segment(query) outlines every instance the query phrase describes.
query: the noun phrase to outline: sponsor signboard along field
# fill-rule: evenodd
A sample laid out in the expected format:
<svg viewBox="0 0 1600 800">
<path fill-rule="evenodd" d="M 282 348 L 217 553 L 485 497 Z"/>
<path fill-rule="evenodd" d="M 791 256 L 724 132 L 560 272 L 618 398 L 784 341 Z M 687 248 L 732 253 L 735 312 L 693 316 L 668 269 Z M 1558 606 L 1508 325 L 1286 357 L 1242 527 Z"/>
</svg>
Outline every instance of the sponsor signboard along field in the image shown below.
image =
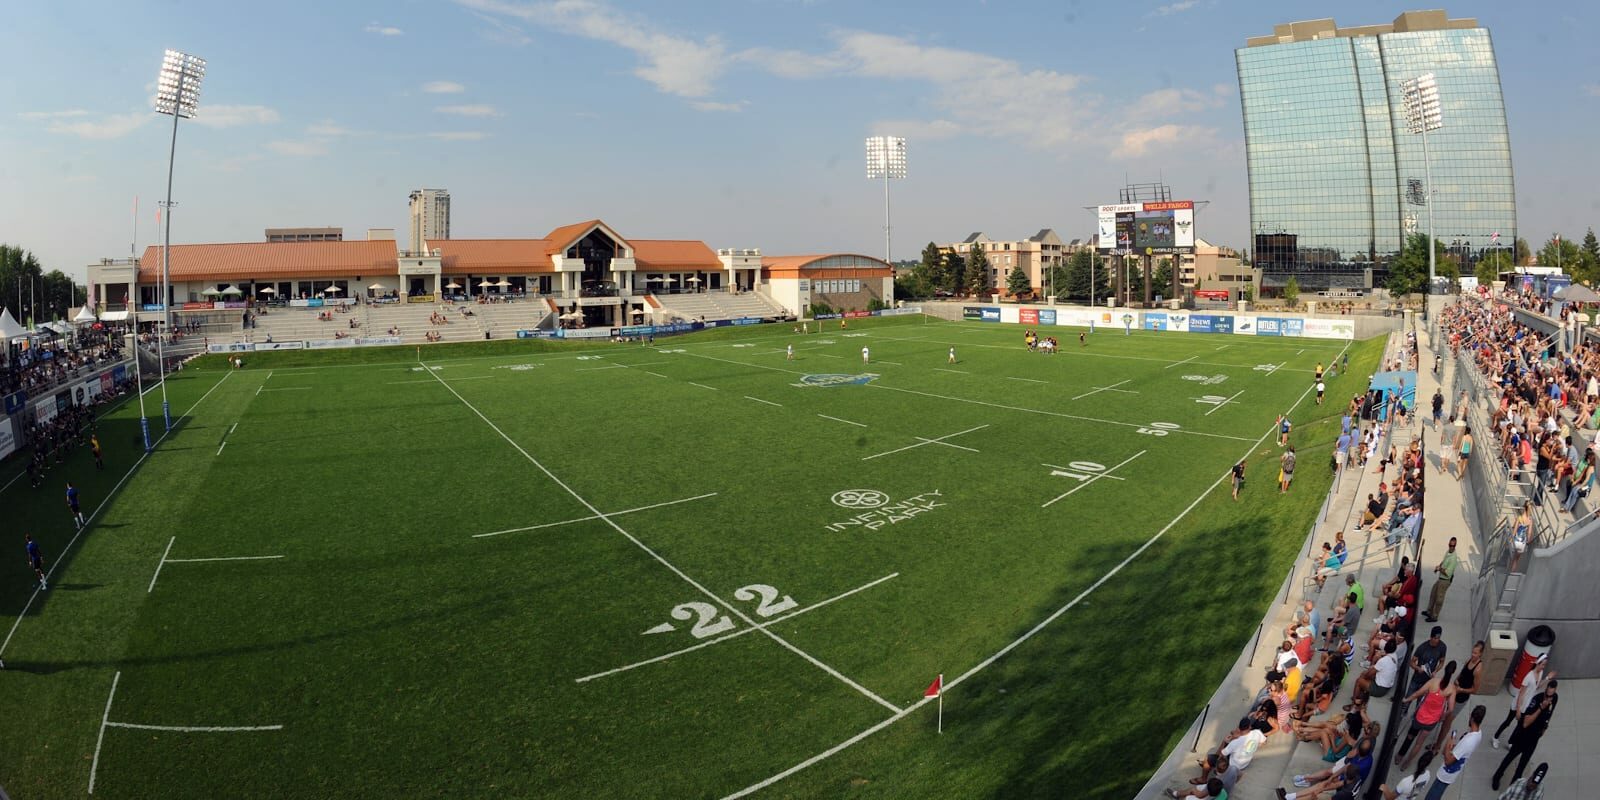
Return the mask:
<svg viewBox="0 0 1600 800">
<path fill-rule="evenodd" d="M 507 341 L 414 348 L 283 353 L 317 369 L 224 369 L 221 356 L 200 359 L 168 382 L 177 427 L 148 465 L 111 492 L 138 456 L 136 403 L 99 422 L 109 464 L 102 474 L 79 451 L 60 473 L 80 478 L 89 510 L 111 498 L 77 546 L 59 501 L 35 502 L 23 481 L 0 500 L 62 566 L 52 583 L 96 585 L 92 599 L 65 590 L 35 602 L 1 658 L 30 682 L 27 692 L 0 692 L 0 716 L 30 721 L 27 737 L 0 737 L 8 784 L 48 798 L 82 795 L 95 768 L 97 797 L 433 796 L 723 797 L 849 742 L 843 751 L 776 782 L 778 796 L 830 798 L 863 774 L 890 796 L 1019 796 L 1090 784 L 1106 796 L 1131 797 L 1255 631 L 1240 614 L 1201 630 L 1163 609 L 1203 606 L 1220 582 L 1237 608 L 1269 603 L 1320 500 L 1315 474 L 1286 497 L 1252 481 L 1244 504 L 1209 489 L 1304 392 L 1314 361 L 1328 362 L 1346 343 L 1246 338 L 1219 352 L 1212 337 L 1111 328 L 1053 357 L 1026 351 L 1019 327 L 900 319 L 852 322 L 848 331 L 792 335 L 789 325 L 708 330 L 656 346 Z M 20 558 L 0 585 L 0 625 L 16 622 L 31 589 Z M 1294 431 L 1306 459 L 1331 425 L 1302 404 Z M 941 671 L 948 679 L 943 738 L 921 691 Z M 139 731 L 100 722 L 265 728 L 231 732 Z M 1149 658 L 1189 658 L 1194 669 L 1177 678 L 1145 668 Z M 1353 353 L 1351 375 L 1365 376 L 1376 349 Z M 1251 475 L 1269 475 L 1273 451 L 1251 458 Z M 1097 725 L 1106 713 L 1142 721 L 1131 727 Z M 1048 777 L 1038 791 L 1016 784 L 1018 774 Z M 1128 651 L 1130 625 L 1154 644 Z"/>
</svg>

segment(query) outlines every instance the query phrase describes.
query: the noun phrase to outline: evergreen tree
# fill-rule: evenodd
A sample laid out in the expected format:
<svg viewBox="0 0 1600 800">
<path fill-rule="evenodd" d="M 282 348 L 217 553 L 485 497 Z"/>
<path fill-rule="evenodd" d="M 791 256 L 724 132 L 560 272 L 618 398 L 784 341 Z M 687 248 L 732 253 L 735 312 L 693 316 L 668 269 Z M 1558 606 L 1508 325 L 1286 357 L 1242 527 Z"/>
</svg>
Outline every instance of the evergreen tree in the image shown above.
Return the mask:
<svg viewBox="0 0 1600 800">
<path fill-rule="evenodd" d="M 1299 304 L 1300 286 L 1296 276 L 1291 275 L 1283 289 L 1283 298 L 1289 307 L 1293 307 Z"/>
<path fill-rule="evenodd" d="M 1007 277 L 1007 292 L 1018 299 L 1025 294 L 1031 294 L 1032 287 L 1027 274 L 1020 265 L 1014 267 Z"/>
<path fill-rule="evenodd" d="M 1387 287 L 1393 297 L 1400 298 L 1406 295 L 1427 291 L 1428 287 L 1428 261 L 1427 250 L 1429 243 L 1427 235 L 1418 233 L 1411 235 L 1407 240 L 1404 250 L 1390 264 L 1390 275 Z M 1435 240 L 1435 257 L 1436 269 L 1447 260 L 1443 246 Z"/>
<path fill-rule="evenodd" d="M 1513 253 L 1513 266 L 1525 266 L 1531 263 L 1532 252 L 1526 239 L 1521 237 L 1517 237 L 1514 242 Z"/>
<path fill-rule="evenodd" d="M 970 293 L 976 295 L 985 293 L 991 287 L 990 264 L 980 243 L 974 243 L 966 256 L 964 275 L 964 289 Z"/>
<path fill-rule="evenodd" d="M 944 264 L 937 287 L 953 293 L 960 294 L 965 292 L 965 259 L 953 249 L 944 253 Z"/>
<path fill-rule="evenodd" d="M 1566 237 L 1555 234 L 1544 244 L 1537 256 L 1539 267 L 1559 267 L 1563 273 L 1580 278 L 1579 271 L 1583 267 L 1579 245 Z"/>
<path fill-rule="evenodd" d="M 942 287 L 941 277 L 945 264 L 944 255 L 936 243 L 930 241 L 923 250 L 921 260 L 915 271 L 922 285 L 926 287 L 927 293 L 931 295 L 932 289 Z"/>
<path fill-rule="evenodd" d="M 1169 256 L 1158 260 L 1152 279 L 1152 285 L 1153 293 L 1169 299 L 1172 293 L 1173 271 L 1172 260 Z"/>
<path fill-rule="evenodd" d="M 1580 258 L 1585 281 L 1592 284 L 1600 277 L 1600 242 L 1591 226 L 1587 231 L 1580 249 Z"/>
</svg>

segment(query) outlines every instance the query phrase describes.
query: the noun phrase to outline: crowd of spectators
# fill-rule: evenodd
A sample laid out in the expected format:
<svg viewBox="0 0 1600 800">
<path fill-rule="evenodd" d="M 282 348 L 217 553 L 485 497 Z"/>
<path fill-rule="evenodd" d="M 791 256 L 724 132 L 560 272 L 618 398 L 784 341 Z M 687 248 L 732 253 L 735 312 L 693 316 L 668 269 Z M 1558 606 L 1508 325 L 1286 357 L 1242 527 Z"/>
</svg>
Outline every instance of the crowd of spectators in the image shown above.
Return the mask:
<svg viewBox="0 0 1600 800">
<path fill-rule="evenodd" d="M 34 394 L 43 393 L 60 384 L 81 376 L 98 367 L 115 362 L 122 357 L 122 335 L 103 331 L 87 331 L 79 334 L 76 342 L 69 343 L 65 340 L 35 341 L 26 350 L 13 346 L 4 367 L 0 371 L 0 396 L 22 390 Z"/>
</svg>

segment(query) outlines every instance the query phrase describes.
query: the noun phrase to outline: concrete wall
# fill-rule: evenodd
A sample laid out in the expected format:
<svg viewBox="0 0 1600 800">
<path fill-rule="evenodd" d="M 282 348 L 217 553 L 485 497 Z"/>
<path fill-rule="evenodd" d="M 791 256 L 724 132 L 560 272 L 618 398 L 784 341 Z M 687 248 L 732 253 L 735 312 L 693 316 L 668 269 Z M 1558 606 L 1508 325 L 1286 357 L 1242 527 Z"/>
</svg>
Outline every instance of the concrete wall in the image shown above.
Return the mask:
<svg viewBox="0 0 1600 800">
<path fill-rule="evenodd" d="M 1520 639 L 1535 625 L 1546 624 L 1555 630 L 1557 639 L 1551 655 L 1551 665 L 1566 678 L 1600 678 L 1600 582 L 1594 579 L 1600 572 L 1600 523 L 1592 523 L 1550 547 L 1533 549 L 1517 602 L 1515 627 Z"/>
<path fill-rule="evenodd" d="M 1390 317 L 1375 315 L 1348 315 L 1277 313 L 1251 310 L 1241 313 L 1313 319 L 1328 319 L 1355 322 L 1355 338 L 1359 340 L 1387 334 L 1401 329 L 1402 318 L 1398 316 Z M 929 315 L 949 320 L 961 321 L 963 306 L 994 306 L 990 301 L 970 300 L 955 301 L 930 301 L 918 303 Z M 1079 304 L 1060 303 L 1055 308 L 1084 310 L 1089 307 Z M 1021 305 L 1036 308 L 1050 308 L 1047 304 L 1030 304 Z M 1239 312 L 1219 310 L 1209 313 L 1224 314 Z"/>
</svg>

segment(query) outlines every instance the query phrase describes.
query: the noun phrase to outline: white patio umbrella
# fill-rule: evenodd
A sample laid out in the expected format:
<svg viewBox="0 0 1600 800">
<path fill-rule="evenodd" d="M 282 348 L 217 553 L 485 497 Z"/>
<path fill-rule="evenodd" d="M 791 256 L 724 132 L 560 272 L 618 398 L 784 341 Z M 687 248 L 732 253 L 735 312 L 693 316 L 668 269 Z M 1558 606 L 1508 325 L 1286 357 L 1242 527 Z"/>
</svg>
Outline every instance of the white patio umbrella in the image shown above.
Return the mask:
<svg viewBox="0 0 1600 800">
<path fill-rule="evenodd" d="M 445 288 L 453 290 L 457 290 L 463 288 L 461 284 L 453 281 L 447 284 L 446 284 Z"/>
<path fill-rule="evenodd" d="M 691 276 L 686 279 L 687 282 L 694 283 L 700 283 L 701 279 L 697 276 Z"/>
<path fill-rule="evenodd" d="M 512 286 L 512 283 L 508 280 L 503 278 L 494 285 L 502 288 L 506 288 Z"/>
<path fill-rule="evenodd" d="M 631 315 L 638 316 L 643 316 L 649 313 L 649 312 L 642 308 L 633 310 Z"/>
<path fill-rule="evenodd" d="M 273 286 L 268 286 L 259 290 L 258 294 L 274 295 L 278 292 Z"/>
<path fill-rule="evenodd" d="M 330 293 L 338 293 L 343 291 L 343 289 L 336 285 L 332 285 L 328 287 L 323 291 Z"/>
<path fill-rule="evenodd" d="M 647 283 L 653 283 L 664 282 L 668 279 L 659 275 L 653 275 L 647 278 Z"/>
<path fill-rule="evenodd" d="M 242 294 L 242 290 L 233 285 L 229 285 L 222 290 L 220 294 L 231 294 L 235 295 Z"/>
<path fill-rule="evenodd" d="M 380 283 L 374 283 L 368 287 L 369 290 L 378 291 L 386 289 L 387 287 Z"/>
<path fill-rule="evenodd" d="M 479 288 L 487 288 L 496 284 L 490 282 L 485 278 L 475 285 Z"/>
<path fill-rule="evenodd" d="M 222 292 L 214 288 L 208 288 L 199 293 L 202 295 L 209 297 L 221 296 Z"/>
<path fill-rule="evenodd" d="M 574 310 L 560 316 L 560 319 L 565 319 L 569 320 L 582 319 L 584 315 L 581 311 Z"/>
</svg>

